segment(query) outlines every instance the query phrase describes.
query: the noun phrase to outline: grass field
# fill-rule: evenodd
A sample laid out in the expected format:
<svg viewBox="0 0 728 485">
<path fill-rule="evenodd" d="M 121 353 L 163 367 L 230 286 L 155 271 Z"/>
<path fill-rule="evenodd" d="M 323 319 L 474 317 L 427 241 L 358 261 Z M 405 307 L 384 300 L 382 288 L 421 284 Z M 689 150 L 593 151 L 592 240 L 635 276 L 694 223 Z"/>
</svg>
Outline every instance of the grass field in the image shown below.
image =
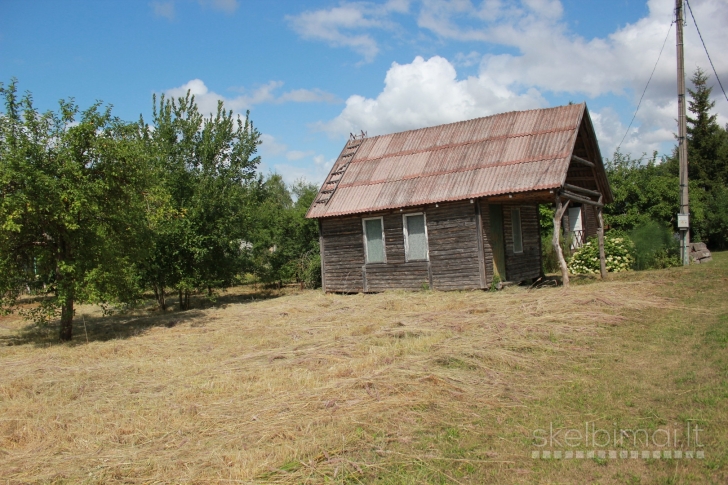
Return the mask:
<svg viewBox="0 0 728 485">
<path fill-rule="evenodd" d="M 55 343 L 56 328 L 35 329 L 9 317 L 0 318 L 0 483 L 569 483 L 684 484 L 728 482 L 728 253 L 717 253 L 712 263 L 668 270 L 620 274 L 607 281 L 576 279 L 570 290 L 510 288 L 500 292 L 392 292 L 374 295 L 326 295 L 318 291 L 255 292 L 251 289 L 231 291 L 205 307 L 185 312 L 141 310 L 125 315 L 104 318 L 93 306 L 78 308 L 72 344 Z M 633 442 L 634 433 L 616 444 L 622 429 L 643 430 L 650 443 Z M 567 452 L 597 452 L 591 457 L 566 459 Z M 620 451 L 638 451 L 639 458 L 620 458 Z"/>
</svg>

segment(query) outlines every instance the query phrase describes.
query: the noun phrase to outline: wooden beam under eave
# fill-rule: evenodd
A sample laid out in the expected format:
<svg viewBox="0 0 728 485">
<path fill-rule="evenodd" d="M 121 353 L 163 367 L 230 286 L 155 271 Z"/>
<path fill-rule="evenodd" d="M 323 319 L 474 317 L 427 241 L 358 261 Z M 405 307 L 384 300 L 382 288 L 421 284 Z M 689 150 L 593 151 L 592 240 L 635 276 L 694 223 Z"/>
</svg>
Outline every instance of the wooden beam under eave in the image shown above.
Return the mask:
<svg viewBox="0 0 728 485">
<path fill-rule="evenodd" d="M 591 168 L 595 168 L 595 164 L 594 163 L 584 159 L 575 155 L 572 155 L 571 161 L 576 163 L 587 166 Z"/>
<path fill-rule="evenodd" d="M 566 191 L 561 191 L 559 195 L 564 198 L 580 203 L 591 205 L 601 208 L 604 207 L 602 203 L 594 201 L 586 197 Z"/>
<path fill-rule="evenodd" d="M 494 196 L 485 198 L 486 202 L 491 203 L 520 203 L 524 202 L 553 203 L 553 195 L 556 189 L 552 189 L 550 190 L 544 190 L 529 192 L 524 192 Z"/>
<path fill-rule="evenodd" d="M 594 197 L 600 198 L 602 195 L 600 192 L 577 186 L 571 184 L 565 183 L 562 188 L 572 192 L 582 193 Z"/>
</svg>

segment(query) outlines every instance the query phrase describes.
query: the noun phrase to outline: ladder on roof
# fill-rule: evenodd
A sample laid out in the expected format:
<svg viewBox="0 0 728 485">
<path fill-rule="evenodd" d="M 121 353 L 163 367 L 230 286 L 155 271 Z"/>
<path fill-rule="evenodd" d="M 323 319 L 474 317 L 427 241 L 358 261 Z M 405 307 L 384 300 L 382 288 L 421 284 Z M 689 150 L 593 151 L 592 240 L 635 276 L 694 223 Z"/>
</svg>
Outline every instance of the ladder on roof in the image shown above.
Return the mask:
<svg viewBox="0 0 728 485">
<path fill-rule="evenodd" d="M 323 185 L 316 201 L 314 205 L 327 204 L 336 190 L 346 171 L 367 134 L 363 132 L 359 135 L 350 134 L 350 138 L 339 156 L 327 179 Z"/>
</svg>

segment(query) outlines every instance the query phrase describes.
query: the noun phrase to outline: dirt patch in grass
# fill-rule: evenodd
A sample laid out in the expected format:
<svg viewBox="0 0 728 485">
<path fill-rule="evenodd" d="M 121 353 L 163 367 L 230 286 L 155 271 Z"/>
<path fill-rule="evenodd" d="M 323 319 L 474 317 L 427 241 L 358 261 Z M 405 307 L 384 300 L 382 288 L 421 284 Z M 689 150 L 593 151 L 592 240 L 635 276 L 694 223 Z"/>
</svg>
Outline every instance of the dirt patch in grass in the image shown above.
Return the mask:
<svg viewBox="0 0 728 485">
<path fill-rule="evenodd" d="M 725 350 L 727 253 L 718 253 L 712 266 L 620 275 L 605 282 L 587 279 L 569 290 L 509 288 L 501 292 L 391 292 L 374 295 L 326 295 L 316 291 L 294 292 L 264 301 L 242 294 L 204 309 L 163 314 L 145 313 L 105 318 L 84 306 L 86 329 L 77 325 L 73 344 L 54 344 L 53 337 L 24 332 L 19 322 L 0 320 L 0 340 L 17 345 L 0 347 L 0 476 L 12 483 L 40 482 L 77 483 L 191 482 L 336 483 L 521 483 L 525 482 L 600 483 L 688 483 L 725 481 L 728 363 Z M 534 460 L 534 430 L 550 426 L 583 427 L 583 423 L 656 428 L 689 422 L 705 426 L 705 460 Z"/>
</svg>

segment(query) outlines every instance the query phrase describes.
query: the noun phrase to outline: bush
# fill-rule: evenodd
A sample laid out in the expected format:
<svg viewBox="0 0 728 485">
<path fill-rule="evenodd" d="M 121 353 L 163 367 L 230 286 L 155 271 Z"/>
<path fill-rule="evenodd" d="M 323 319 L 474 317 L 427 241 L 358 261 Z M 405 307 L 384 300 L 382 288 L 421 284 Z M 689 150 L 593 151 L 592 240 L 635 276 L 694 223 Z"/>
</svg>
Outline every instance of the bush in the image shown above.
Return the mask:
<svg viewBox="0 0 728 485">
<path fill-rule="evenodd" d="M 673 235 L 671 231 L 657 222 L 651 221 L 637 227 L 630 232 L 629 236 L 635 246 L 634 257 L 635 255 L 634 269 L 638 270 L 653 269 L 660 269 L 669 267 L 680 266 L 679 251 L 679 242 Z"/>
<path fill-rule="evenodd" d="M 631 269 L 634 262 L 634 245 L 630 239 L 621 233 L 614 232 L 605 235 L 604 245 L 606 264 L 606 268 L 608 272 L 616 272 L 627 271 Z M 600 263 L 598 241 L 596 237 L 592 237 L 586 243 L 576 250 L 568 264 L 570 272 L 574 274 L 596 274 L 600 272 Z"/>
<path fill-rule="evenodd" d="M 299 278 L 306 288 L 312 289 L 321 287 L 321 260 L 319 252 L 310 251 L 301 257 L 299 263 Z"/>
</svg>

